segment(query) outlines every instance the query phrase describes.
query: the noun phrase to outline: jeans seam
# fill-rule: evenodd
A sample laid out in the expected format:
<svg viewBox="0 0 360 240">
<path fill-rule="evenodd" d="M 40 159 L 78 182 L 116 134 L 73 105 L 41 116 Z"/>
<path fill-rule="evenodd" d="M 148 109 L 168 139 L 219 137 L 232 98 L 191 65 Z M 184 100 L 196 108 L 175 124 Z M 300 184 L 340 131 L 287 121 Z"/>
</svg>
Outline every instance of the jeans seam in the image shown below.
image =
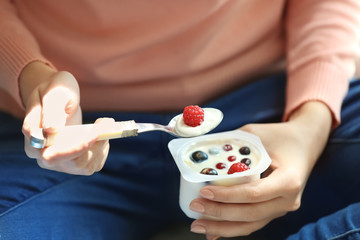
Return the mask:
<svg viewBox="0 0 360 240">
<path fill-rule="evenodd" d="M 355 228 L 357 229 L 352 229 L 348 231 L 337 236 L 332 237 L 327 240 L 334 240 L 342 238 L 350 234 L 357 233 L 359 233 L 360 232 L 360 228 Z"/>
<path fill-rule="evenodd" d="M 44 190 L 24 200 L 11 207 L 5 211 L 1 213 L 0 212 L 0 217 L 2 217 L 20 207 L 43 195 L 66 184 L 75 180 L 83 176 L 74 176 L 73 178 L 63 181 Z"/>
</svg>

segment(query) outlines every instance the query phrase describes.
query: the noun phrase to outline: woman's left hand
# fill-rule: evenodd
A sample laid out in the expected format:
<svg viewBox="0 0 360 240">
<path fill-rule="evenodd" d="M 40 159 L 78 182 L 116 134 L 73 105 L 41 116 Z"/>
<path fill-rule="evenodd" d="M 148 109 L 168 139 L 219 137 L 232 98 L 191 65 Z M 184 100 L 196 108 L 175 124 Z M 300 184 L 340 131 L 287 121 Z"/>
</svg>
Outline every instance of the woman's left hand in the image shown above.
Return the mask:
<svg viewBox="0 0 360 240">
<path fill-rule="evenodd" d="M 199 219 L 192 222 L 191 231 L 206 234 L 208 239 L 215 239 L 219 236 L 230 237 L 248 235 L 260 229 L 274 219 L 283 216 L 288 212 L 297 210 L 300 206 L 302 194 L 309 176 L 314 165 L 324 148 L 330 132 L 332 120 L 330 112 L 326 106 L 319 102 L 309 102 L 302 105 L 291 117 L 288 122 L 267 124 L 252 124 L 246 125 L 240 129 L 259 136 L 272 160 L 270 167 L 261 179 L 249 183 L 227 187 L 210 185 L 204 187 L 200 192 L 201 197 L 192 201 L 189 208 L 206 216 L 214 217 L 219 220 Z"/>
</svg>

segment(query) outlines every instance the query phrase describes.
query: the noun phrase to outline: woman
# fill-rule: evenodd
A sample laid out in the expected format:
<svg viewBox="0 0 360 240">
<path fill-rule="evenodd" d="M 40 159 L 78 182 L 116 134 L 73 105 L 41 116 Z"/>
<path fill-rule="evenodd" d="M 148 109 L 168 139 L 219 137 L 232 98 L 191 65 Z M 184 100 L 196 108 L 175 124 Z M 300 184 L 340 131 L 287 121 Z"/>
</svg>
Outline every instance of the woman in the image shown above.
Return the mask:
<svg viewBox="0 0 360 240">
<path fill-rule="evenodd" d="M 224 112 L 225 119 L 216 131 L 224 131 L 239 128 L 259 135 L 272 159 L 272 165 L 261 180 L 251 183 L 227 188 L 206 186 L 201 192 L 201 197 L 190 204 L 190 209 L 223 219 L 219 221 L 200 219 L 192 222 L 191 231 L 206 234 L 208 239 L 246 235 L 261 229 L 273 220 L 299 208 L 301 202 L 311 197 L 310 193 L 303 196 L 305 186 L 314 187 L 319 191 L 324 187 L 307 181 L 331 134 L 357 140 L 359 135 L 341 132 L 341 107 L 354 71 L 354 63 L 358 47 L 360 3 L 355 0 L 333 1 L 329 0 L 213 1 L 170 2 L 166 1 L 130 1 L 114 2 L 64 1 L 60 4 L 47 1 L 15 1 L 3 0 L 0 7 L 1 25 L 0 64 L 3 111 L 24 118 L 22 129 L 25 137 L 25 150 L 28 156 L 37 160 L 39 166 L 53 171 L 38 169 L 18 151 L 8 151 L 20 145 L 18 138 L 5 152 L 0 175 L 4 189 L 1 193 L 2 218 L 0 228 L 6 238 L 24 238 L 35 235 L 39 238 L 104 239 L 144 239 L 181 215 L 177 207 L 178 173 L 166 149 L 166 144 L 171 138 L 159 133 L 146 134 L 133 138 L 113 141 L 109 150 L 109 141 L 96 141 L 95 135 L 83 140 L 75 134 L 69 140 L 72 144 L 57 144 L 42 150 L 33 149 L 29 143 L 30 133 L 40 126 L 49 138 L 65 125 L 96 121 L 105 125 L 110 119 L 165 123 L 185 106 L 191 104 L 216 107 Z M 312 220 L 309 215 L 320 217 L 346 205 L 332 202 L 323 209 L 311 213 L 306 205 L 293 214 L 307 213 L 297 223 L 302 224 Z M 277 239 L 297 230 L 298 224 L 271 234 Z M 355 156 L 359 150 L 347 151 L 347 143 L 340 148 L 341 156 Z M 287 74 L 254 82 L 280 69 Z M 3 114 L 4 122 L 12 129 L 16 123 L 7 115 Z M 330 153 L 324 164 L 331 168 L 336 161 Z M 334 173 L 332 168 L 322 174 L 314 174 L 325 179 Z M 357 117 L 350 114 L 351 118 L 342 124 L 355 126 L 351 121 Z M 353 170 L 355 162 L 350 159 L 346 171 Z M 358 202 L 360 197 L 355 194 L 348 203 Z M 27 226 L 19 230 L 16 226 L 24 220 Z M 329 195 L 338 195 L 341 188 L 335 188 L 335 193 Z M 280 64 L 286 59 L 286 68 Z M 86 178 L 74 175 L 91 175 Z M 358 94 L 355 89 L 348 93 Z"/>
</svg>

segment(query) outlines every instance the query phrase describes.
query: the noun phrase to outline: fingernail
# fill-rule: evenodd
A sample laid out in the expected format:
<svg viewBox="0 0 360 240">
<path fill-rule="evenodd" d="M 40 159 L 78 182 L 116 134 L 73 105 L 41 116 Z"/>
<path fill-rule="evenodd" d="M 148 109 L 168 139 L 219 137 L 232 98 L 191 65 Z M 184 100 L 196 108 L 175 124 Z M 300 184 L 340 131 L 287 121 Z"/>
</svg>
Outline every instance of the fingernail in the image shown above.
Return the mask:
<svg viewBox="0 0 360 240">
<path fill-rule="evenodd" d="M 200 191 L 200 196 L 201 196 L 207 199 L 214 199 L 215 195 L 214 197 L 214 193 L 209 190 L 205 189 Z"/>
<path fill-rule="evenodd" d="M 191 231 L 195 233 L 199 233 L 202 234 L 206 233 L 206 231 L 204 227 L 199 225 L 195 225 L 191 227 Z"/>
<path fill-rule="evenodd" d="M 202 213 L 206 210 L 205 209 L 203 205 L 197 202 L 193 202 L 192 204 L 191 202 L 189 209 L 190 207 L 190 210 L 197 212 Z"/>
</svg>

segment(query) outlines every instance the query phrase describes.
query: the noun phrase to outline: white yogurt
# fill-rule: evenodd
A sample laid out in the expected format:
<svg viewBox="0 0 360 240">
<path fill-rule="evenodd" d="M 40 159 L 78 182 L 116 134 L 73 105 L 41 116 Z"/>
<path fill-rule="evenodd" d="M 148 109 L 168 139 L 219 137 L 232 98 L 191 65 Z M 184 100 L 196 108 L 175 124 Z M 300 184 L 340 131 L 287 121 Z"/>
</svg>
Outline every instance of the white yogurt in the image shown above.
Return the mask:
<svg viewBox="0 0 360 240">
<path fill-rule="evenodd" d="M 244 159 L 249 159 L 250 161 L 249 167 L 252 168 L 256 166 L 258 162 L 260 157 L 260 153 L 256 146 L 251 143 L 245 141 L 241 139 L 236 139 L 227 138 L 223 139 L 220 139 L 209 141 L 204 140 L 195 144 L 190 145 L 188 149 L 183 153 L 182 157 L 187 166 L 189 166 L 194 172 L 200 173 L 202 169 L 206 168 L 210 168 L 215 169 L 218 175 L 226 175 L 231 165 Z M 207 159 L 200 162 L 193 161 L 191 155 L 196 151 L 200 151 L 207 155 Z M 241 154 L 239 150 L 243 147 L 247 147 L 251 150 L 249 154 Z M 222 168 L 218 168 L 217 163 L 221 163 L 223 164 Z M 226 149 L 225 145 L 226 146 L 231 146 L 230 148 Z"/>
<path fill-rule="evenodd" d="M 183 116 L 182 114 L 179 115 L 176 121 L 175 130 L 178 134 L 184 137 L 190 137 L 199 136 L 209 132 L 219 125 L 223 118 L 223 115 L 221 111 L 217 109 L 213 108 L 203 108 L 204 112 L 204 120 L 201 124 L 201 125 L 194 127 L 186 125 L 184 121 Z"/>
</svg>

